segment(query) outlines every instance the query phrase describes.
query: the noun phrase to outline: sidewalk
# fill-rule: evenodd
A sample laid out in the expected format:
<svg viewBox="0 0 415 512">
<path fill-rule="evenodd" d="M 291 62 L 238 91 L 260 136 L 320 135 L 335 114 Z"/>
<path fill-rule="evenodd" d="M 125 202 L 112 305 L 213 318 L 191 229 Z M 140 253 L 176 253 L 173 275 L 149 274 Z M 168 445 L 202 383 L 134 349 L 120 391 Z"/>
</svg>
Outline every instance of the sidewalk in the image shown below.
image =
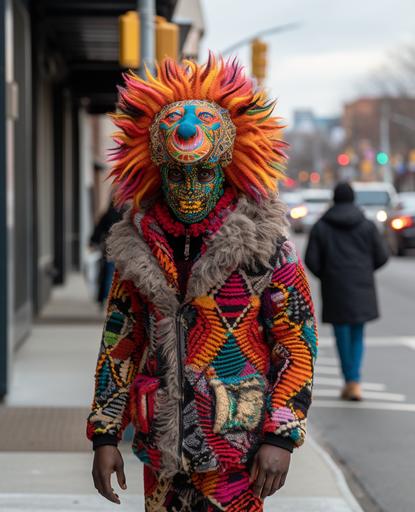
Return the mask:
<svg viewBox="0 0 415 512">
<path fill-rule="evenodd" d="M 85 419 L 93 391 L 93 376 L 102 326 L 102 316 L 88 299 L 81 277 L 74 275 L 64 289 L 57 290 L 40 323 L 35 327 L 31 336 L 16 355 L 11 390 L 5 404 L 0 407 L 0 510 L 6 512 L 30 511 L 35 512 L 99 511 L 114 510 L 144 512 L 141 478 L 141 466 L 126 443 L 121 447 L 125 458 L 128 492 L 120 491 L 121 506 L 113 505 L 97 495 L 91 480 L 91 468 L 92 456 L 89 443 L 84 437 Z M 278 494 L 266 500 L 265 512 L 362 512 L 350 492 L 340 471 L 329 457 L 310 437 L 304 447 L 295 452 L 286 485 Z"/>
</svg>

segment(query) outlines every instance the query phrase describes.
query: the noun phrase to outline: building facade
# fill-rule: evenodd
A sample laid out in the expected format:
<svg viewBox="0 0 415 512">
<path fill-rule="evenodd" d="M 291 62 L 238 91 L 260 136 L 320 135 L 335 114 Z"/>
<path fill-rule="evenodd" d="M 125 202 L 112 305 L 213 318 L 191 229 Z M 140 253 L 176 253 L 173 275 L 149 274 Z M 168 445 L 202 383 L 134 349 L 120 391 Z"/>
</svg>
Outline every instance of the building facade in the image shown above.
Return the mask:
<svg viewBox="0 0 415 512">
<path fill-rule="evenodd" d="M 0 291 L 0 397 L 6 394 L 11 373 L 13 354 L 29 334 L 32 324 L 50 298 L 53 287 L 64 283 L 69 272 L 81 269 L 95 218 L 105 201 L 104 186 L 97 192 L 106 167 L 104 148 L 109 131 L 108 122 L 103 120 L 103 114 L 114 109 L 118 84 L 122 82 L 122 70 L 118 63 L 118 17 L 126 11 L 136 9 L 136 1 L 59 0 L 0 0 L 0 277 L 2 284 Z M 203 35 L 203 20 L 198 0 L 186 6 L 182 1 L 178 18 L 181 47 L 197 58 L 198 44 L 195 34 Z M 176 0 L 156 0 L 156 14 L 172 21 L 179 4 Z"/>
</svg>

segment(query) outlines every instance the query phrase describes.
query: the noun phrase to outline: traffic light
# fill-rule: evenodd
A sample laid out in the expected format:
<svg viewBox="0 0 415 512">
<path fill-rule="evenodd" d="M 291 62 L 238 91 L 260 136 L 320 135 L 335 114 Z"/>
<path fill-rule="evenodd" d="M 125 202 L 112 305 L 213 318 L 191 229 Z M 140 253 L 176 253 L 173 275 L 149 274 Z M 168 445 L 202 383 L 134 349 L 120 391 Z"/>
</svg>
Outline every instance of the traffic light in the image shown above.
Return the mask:
<svg viewBox="0 0 415 512">
<path fill-rule="evenodd" d="M 337 161 L 340 166 L 348 166 L 350 163 L 350 157 L 345 153 L 341 153 L 343 154 L 339 154 L 337 158 Z"/>
<path fill-rule="evenodd" d="M 267 57 L 268 45 L 264 42 L 258 39 L 254 39 L 251 44 L 251 54 L 252 74 L 259 82 L 263 81 L 266 77 L 267 63 Z"/>
<path fill-rule="evenodd" d="M 389 161 L 389 157 L 387 153 L 383 152 L 378 152 L 376 156 L 376 160 L 379 165 L 387 165 Z"/>
<path fill-rule="evenodd" d="M 119 62 L 121 67 L 128 68 L 139 68 L 141 59 L 140 50 L 140 20 L 137 11 L 129 11 L 119 17 Z"/>
<path fill-rule="evenodd" d="M 179 51 L 179 30 L 178 25 L 167 21 L 164 17 L 156 16 L 156 60 L 159 61 L 166 57 L 170 57 L 177 60 Z"/>
</svg>

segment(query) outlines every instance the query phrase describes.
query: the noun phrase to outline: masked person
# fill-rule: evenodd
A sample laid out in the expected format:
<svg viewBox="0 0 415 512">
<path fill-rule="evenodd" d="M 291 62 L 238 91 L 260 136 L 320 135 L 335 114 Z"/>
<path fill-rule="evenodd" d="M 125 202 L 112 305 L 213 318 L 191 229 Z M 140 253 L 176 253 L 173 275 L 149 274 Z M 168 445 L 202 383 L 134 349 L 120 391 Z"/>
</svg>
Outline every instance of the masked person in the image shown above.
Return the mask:
<svg viewBox="0 0 415 512">
<path fill-rule="evenodd" d="M 109 481 L 115 471 L 121 488 L 126 489 L 122 457 L 116 446 L 130 420 L 136 429 L 132 448 L 144 465 L 145 506 L 147 512 L 178 511 L 262 511 L 264 498 L 284 485 L 293 448 L 303 443 L 310 400 L 316 344 L 316 327 L 308 283 L 294 247 L 286 238 L 285 209 L 275 193 L 285 158 L 278 119 L 270 116 L 274 107 L 234 61 L 225 62 L 210 56 L 206 65 L 165 60 L 146 81 L 127 73 L 114 120 L 118 128 L 113 173 L 120 205 L 132 203 L 121 222 L 115 225 L 107 242 L 115 270 L 96 373 L 96 390 L 87 430 L 95 451 L 93 473 L 96 489 L 111 501 L 120 502 Z"/>
</svg>

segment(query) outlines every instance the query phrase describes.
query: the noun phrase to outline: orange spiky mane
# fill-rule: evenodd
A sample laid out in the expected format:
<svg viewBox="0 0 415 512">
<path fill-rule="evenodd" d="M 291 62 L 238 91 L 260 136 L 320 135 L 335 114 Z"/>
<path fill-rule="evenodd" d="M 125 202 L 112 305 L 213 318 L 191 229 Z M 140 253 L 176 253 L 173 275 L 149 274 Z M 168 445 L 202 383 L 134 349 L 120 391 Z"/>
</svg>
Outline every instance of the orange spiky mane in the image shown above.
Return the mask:
<svg viewBox="0 0 415 512">
<path fill-rule="evenodd" d="M 114 164 L 111 174 L 117 189 L 116 195 L 119 205 L 131 200 L 139 207 L 142 200 L 154 196 L 161 188 L 161 178 L 159 170 L 152 162 L 150 144 L 150 127 L 156 114 L 166 105 L 183 100 L 205 100 L 214 102 L 228 111 L 236 130 L 232 162 L 224 170 L 227 182 L 240 192 L 259 200 L 277 189 L 277 180 L 283 177 L 286 143 L 280 139 L 281 131 L 280 118 L 271 117 L 275 103 L 266 99 L 264 91 L 257 89 L 254 82 L 244 74 L 243 68 L 234 60 L 225 62 L 222 58 L 217 59 L 211 53 L 206 64 L 200 65 L 190 61 L 177 62 L 171 59 L 165 59 L 157 66 L 155 76 L 147 70 L 147 81 L 130 72 L 124 75 L 125 87 L 119 89 L 119 111 L 112 115 L 115 125 L 120 129 L 112 136 L 117 144 L 111 158 Z"/>
</svg>

